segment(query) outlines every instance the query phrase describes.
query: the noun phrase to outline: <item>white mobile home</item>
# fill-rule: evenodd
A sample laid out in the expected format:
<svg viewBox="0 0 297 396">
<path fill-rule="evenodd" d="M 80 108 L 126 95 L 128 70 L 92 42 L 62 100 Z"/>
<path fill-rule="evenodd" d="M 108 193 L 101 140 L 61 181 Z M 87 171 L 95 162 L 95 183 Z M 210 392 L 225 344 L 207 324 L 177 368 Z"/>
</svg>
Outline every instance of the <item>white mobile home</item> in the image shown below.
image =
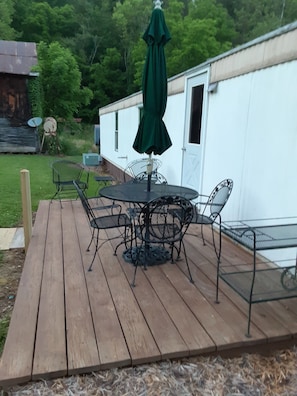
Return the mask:
<svg viewBox="0 0 297 396">
<path fill-rule="evenodd" d="M 179 184 L 193 188 L 207 195 L 220 180 L 230 177 L 234 182 L 234 188 L 229 202 L 224 210 L 224 219 L 237 219 L 296 216 L 297 188 L 295 181 L 297 164 L 297 21 L 221 55 L 170 79 L 168 83 L 168 100 L 164 120 L 171 138 L 173 145 L 159 158 L 162 162 L 161 172 L 168 180 L 170 184 Z M 142 96 L 140 92 L 99 109 L 101 134 L 101 154 L 111 172 L 116 173 L 117 169 L 123 170 L 129 161 L 142 157 L 131 148 L 139 125 Z"/>
</svg>

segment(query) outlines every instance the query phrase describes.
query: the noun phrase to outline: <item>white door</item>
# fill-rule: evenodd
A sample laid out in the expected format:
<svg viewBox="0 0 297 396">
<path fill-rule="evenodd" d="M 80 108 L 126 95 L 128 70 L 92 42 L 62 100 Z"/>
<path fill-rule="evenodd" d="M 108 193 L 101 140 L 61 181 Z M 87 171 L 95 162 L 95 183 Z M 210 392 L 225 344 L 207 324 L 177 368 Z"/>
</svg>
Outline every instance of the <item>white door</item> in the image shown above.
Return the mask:
<svg viewBox="0 0 297 396">
<path fill-rule="evenodd" d="M 204 142 L 207 96 L 207 91 L 206 87 L 207 83 L 207 71 L 194 77 L 188 79 L 186 90 L 186 106 L 185 125 L 183 149 L 182 181 L 182 185 L 188 187 L 195 189 L 199 191 L 201 182 L 202 164 Z"/>
</svg>

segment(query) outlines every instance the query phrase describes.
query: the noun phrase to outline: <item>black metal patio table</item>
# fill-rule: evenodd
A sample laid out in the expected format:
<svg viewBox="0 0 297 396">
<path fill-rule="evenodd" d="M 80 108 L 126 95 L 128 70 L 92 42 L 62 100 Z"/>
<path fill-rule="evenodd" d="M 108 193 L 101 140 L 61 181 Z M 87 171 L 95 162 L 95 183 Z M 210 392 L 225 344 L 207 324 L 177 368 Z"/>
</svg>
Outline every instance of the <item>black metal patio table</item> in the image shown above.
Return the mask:
<svg viewBox="0 0 297 396">
<path fill-rule="evenodd" d="M 131 203 L 141 204 L 145 204 L 153 199 L 164 196 L 180 196 L 186 198 L 190 200 L 197 198 L 199 194 L 196 190 L 186 187 L 174 185 L 166 184 L 155 184 L 151 186 L 151 191 L 147 191 L 147 183 L 124 183 L 121 184 L 104 187 L 100 190 L 100 195 L 106 198 L 113 200 Z"/>
<path fill-rule="evenodd" d="M 110 199 L 114 201 L 119 201 L 136 204 L 140 206 L 149 202 L 154 199 L 164 196 L 180 196 L 189 200 L 197 198 L 199 194 L 196 190 L 186 187 L 167 184 L 153 184 L 150 191 L 147 190 L 147 183 L 124 183 L 121 184 L 104 187 L 100 190 L 100 196 Z M 149 255 L 145 252 L 146 261 L 149 256 L 149 261 L 145 265 L 152 265 L 164 263 L 169 259 L 169 252 L 163 248 L 149 247 L 150 252 Z M 135 248 L 128 249 L 122 254 L 126 262 L 133 262 L 133 256 L 135 253 Z"/>
</svg>

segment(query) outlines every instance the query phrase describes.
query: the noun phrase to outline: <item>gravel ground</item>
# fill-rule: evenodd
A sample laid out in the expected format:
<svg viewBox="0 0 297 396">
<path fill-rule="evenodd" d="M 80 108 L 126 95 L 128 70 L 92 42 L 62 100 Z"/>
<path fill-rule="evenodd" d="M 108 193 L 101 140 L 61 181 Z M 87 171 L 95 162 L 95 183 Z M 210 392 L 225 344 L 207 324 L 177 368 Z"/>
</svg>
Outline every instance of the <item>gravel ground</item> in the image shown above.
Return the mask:
<svg viewBox="0 0 297 396">
<path fill-rule="evenodd" d="M 47 396 L 58 395 L 85 396 L 89 395 L 116 396 L 222 396 L 297 396 L 297 348 L 290 349 L 276 352 L 267 357 L 255 354 L 245 354 L 240 357 L 224 359 L 220 357 L 203 357 L 143 365 L 131 368 L 116 369 L 101 371 L 87 375 L 74 376 L 48 381 L 41 381 L 14 387 L 2 392 L 2 396 L 15 395 L 38 395 Z"/>
</svg>

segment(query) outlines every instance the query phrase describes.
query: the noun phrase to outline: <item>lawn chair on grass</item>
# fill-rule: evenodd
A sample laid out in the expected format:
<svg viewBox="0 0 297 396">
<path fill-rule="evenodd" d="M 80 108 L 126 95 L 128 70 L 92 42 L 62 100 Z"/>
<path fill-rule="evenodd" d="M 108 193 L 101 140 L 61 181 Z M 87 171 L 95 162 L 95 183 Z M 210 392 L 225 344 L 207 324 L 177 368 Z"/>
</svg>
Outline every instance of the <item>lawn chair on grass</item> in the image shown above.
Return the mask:
<svg viewBox="0 0 297 396">
<path fill-rule="evenodd" d="M 56 188 L 56 192 L 51 199 L 51 201 L 57 197 L 58 197 L 61 204 L 61 198 L 64 196 L 73 197 L 73 193 L 76 193 L 76 189 L 73 183 L 74 180 L 80 188 L 84 191 L 88 190 L 89 176 L 89 172 L 85 171 L 84 167 L 80 164 L 69 160 L 58 160 L 53 162 L 51 166 L 52 170 L 52 180 Z"/>
</svg>

